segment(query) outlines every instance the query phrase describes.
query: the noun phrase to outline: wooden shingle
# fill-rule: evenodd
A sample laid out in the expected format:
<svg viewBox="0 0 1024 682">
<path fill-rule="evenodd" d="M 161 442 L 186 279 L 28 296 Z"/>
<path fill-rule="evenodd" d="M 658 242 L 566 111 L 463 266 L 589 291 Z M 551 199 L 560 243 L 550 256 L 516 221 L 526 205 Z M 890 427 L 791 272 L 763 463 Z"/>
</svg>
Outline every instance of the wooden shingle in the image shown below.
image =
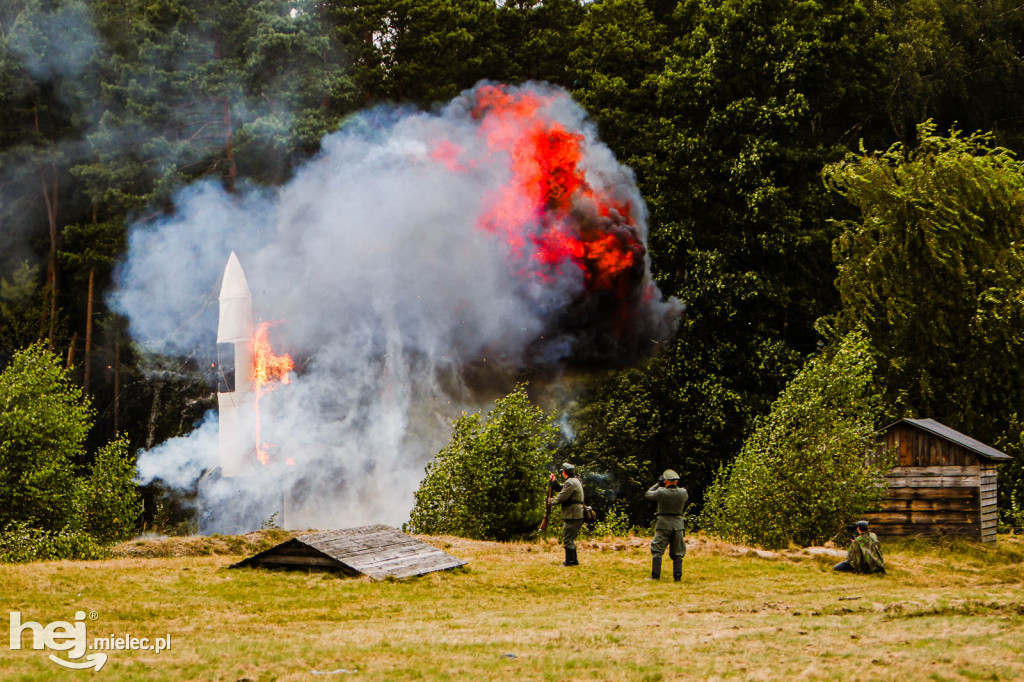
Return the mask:
<svg viewBox="0 0 1024 682">
<path fill-rule="evenodd" d="M 235 564 L 230 568 L 252 567 L 297 568 L 301 567 L 335 569 L 350 575 L 365 575 L 373 579 L 404 578 L 464 566 L 467 562 L 385 524 L 353 528 L 325 531 L 296 537 Z"/>
</svg>

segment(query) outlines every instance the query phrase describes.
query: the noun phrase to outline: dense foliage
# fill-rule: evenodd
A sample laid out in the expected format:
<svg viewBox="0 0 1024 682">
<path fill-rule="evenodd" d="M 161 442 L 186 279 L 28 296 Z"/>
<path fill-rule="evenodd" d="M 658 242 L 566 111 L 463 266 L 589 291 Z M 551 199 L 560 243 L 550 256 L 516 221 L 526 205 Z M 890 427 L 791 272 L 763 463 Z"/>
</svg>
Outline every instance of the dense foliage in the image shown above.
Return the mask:
<svg viewBox="0 0 1024 682">
<path fill-rule="evenodd" d="M 813 357 L 787 387 L 747 441 L 738 456 L 719 473 L 707 496 L 700 523 L 705 529 L 731 539 L 777 549 L 793 543 L 805 546 L 823 542 L 839 534 L 845 525 L 875 504 L 882 494 L 881 475 L 889 468 L 891 458 L 884 453 L 869 462 L 865 455 L 873 450 L 876 424 L 880 408 L 873 373 L 876 364 L 870 346 L 861 334 L 852 332 L 820 355 Z"/>
<path fill-rule="evenodd" d="M 1014 154 L 1024 151 L 1024 7 L 1013 0 L 839 0 L 823 3 L 770 0 L 341 0 L 327 4 L 307 0 L 11 0 L 0 4 L 0 369 L 32 342 L 43 340 L 65 360 L 71 377 L 98 408 L 79 466 L 88 465 L 103 444 L 124 433 L 130 451 L 184 433 L 213 402 L 209 379 L 192 359 L 153 358 L 133 347 L 123 320 L 102 299 L 124 250 L 126 226 L 173 210 L 175 190 L 201 179 L 218 182 L 228 190 L 282 184 L 351 113 L 382 102 L 434 107 L 478 81 L 543 80 L 562 86 L 584 105 L 617 157 L 633 168 L 648 208 L 650 266 L 664 293 L 684 300 L 688 308 L 675 338 L 649 363 L 592 377 L 569 417 L 576 437 L 567 454 L 601 476 L 599 503 L 625 509 L 633 523 L 645 524 L 650 512 L 640 494 L 664 467 L 678 469 L 697 509 L 717 470 L 732 459 L 808 356 L 830 341 L 815 330 L 821 317 L 841 332 L 863 328 L 876 353 L 889 416 L 929 416 L 1017 455 L 1024 455 L 1024 386 L 1013 371 L 1020 353 L 1019 173 Z M 36 475 L 53 478 L 52 500 L 30 493 L 43 517 L 67 510 L 59 468 Z M 1015 462 L 1000 504 L 1009 509 L 1011 488 L 1024 498 L 1024 476 Z M 955 125 L 992 134 L 936 136 Z M 861 147 L 891 151 L 843 158 Z"/>
<path fill-rule="evenodd" d="M 530 402 L 525 385 L 521 384 L 506 396 L 497 400 L 494 408 L 484 417 L 477 413 L 467 414 L 456 420 L 451 441 L 427 466 L 426 475 L 416 493 L 409 528 L 411 532 L 434 534 L 453 534 L 467 537 L 506 540 L 521 538 L 535 532 L 542 519 L 547 486 L 543 472 L 551 460 L 559 432 L 550 417 Z"/>
<path fill-rule="evenodd" d="M 76 464 L 84 457 L 84 447 L 91 411 L 79 388 L 73 385 L 56 357 L 40 343 L 15 354 L 11 364 L 0 375 L 0 498 L 5 501 L 0 507 L 0 528 L 11 522 L 21 522 L 43 530 L 59 530 L 73 523 L 77 481 L 74 471 Z"/>
<path fill-rule="evenodd" d="M 135 482 L 135 466 L 127 451 L 127 439 L 113 441 L 99 451 L 85 477 L 77 473 L 86 457 L 85 440 L 93 413 L 80 388 L 74 386 L 56 356 L 40 343 L 16 353 L 11 363 L 0 375 L 0 500 L 0 557 L 57 558 L 91 558 L 100 546 L 128 538 L 136 531 L 143 504 Z"/>
<path fill-rule="evenodd" d="M 827 182 L 860 209 L 859 218 L 842 223 L 842 232 L 834 247 L 840 274 L 836 282 L 844 305 L 835 318 L 839 329 L 864 328 L 872 345 L 880 351 L 879 381 L 895 416 L 928 416 L 956 427 L 984 442 L 999 443 L 1018 458 L 1013 464 L 1001 467 L 1004 477 L 1000 487 L 1004 511 L 1010 508 L 1011 498 L 1024 494 L 1020 463 L 1021 417 L 1024 413 L 1024 378 L 1017 368 L 1024 362 L 1024 302 L 1020 294 L 1024 281 L 1024 166 L 1008 149 L 991 146 L 991 136 L 953 131 L 946 137 L 938 135 L 930 122 L 919 127 L 920 143 L 911 150 L 898 143 L 885 152 L 851 154 L 846 160 L 826 168 Z"/>
<path fill-rule="evenodd" d="M 87 534 L 102 543 L 112 543 L 128 539 L 136 532 L 138 522 L 143 510 L 141 497 L 133 479 L 136 472 L 133 458 L 127 452 L 127 439 L 122 437 L 102 448 L 96 457 L 87 480 L 81 481 L 78 496 L 78 521 Z"/>
</svg>

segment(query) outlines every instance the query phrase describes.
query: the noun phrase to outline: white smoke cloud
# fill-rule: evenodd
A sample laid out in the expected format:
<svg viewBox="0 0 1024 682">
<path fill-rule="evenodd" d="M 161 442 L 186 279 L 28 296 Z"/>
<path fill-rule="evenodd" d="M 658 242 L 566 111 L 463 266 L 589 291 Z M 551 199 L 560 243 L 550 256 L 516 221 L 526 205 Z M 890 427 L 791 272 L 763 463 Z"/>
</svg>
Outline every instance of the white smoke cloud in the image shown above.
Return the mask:
<svg viewBox="0 0 1024 682">
<path fill-rule="evenodd" d="M 256 318 L 281 322 L 270 333 L 276 350 L 292 352 L 300 365 L 291 382 L 265 397 L 260 404 L 263 440 L 275 444 L 272 469 L 255 468 L 251 478 L 223 479 L 208 486 L 204 505 L 212 526 L 232 515 L 231 525 L 254 527 L 283 507 L 285 525 L 327 528 L 372 523 L 406 522 L 425 463 L 446 442 L 450 418 L 473 400 L 460 378 L 463 367 L 484 362 L 517 371 L 526 362 L 552 362 L 571 357 L 603 333 L 589 324 L 608 325 L 598 304 L 579 303 L 589 295 L 586 274 L 571 262 L 551 265 L 542 277 L 522 275 L 521 261 L 533 247 L 529 240 L 518 250 L 480 223 L 488 203 L 511 179 L 509 154 L 489 146 L 473 108 L 480 85 L 435 114 L 379 109 L 363 114 L 323 141 L 322 151 L 278 191 L 230 195 L 209 184 L 192 187 L 177 198 L 178 212 L 163 222 L 133 229 L 111 305 L 129 317 L 131 333 L 142 345 L 160 352 L 181 353 L 215 345 L 218 282 L 231 250 L 237 252 L 251 287 Z M 532 84 L 509 93 L 531 93 L 546 98 L 545 114 L 582 138 L 587 183 L 633 208 L 633 233 L 645 238 L 643 204 L 629 171 L 601 144 L 583 112 L 562 90 Z M 216 420 L 208 418 L 192 433 L 139 455 L 140 478 L 185 486 L 216 462 Z M 629 306 L 639 335 L 665 338 L 678 318 L 678 301 L 662 302 L 644 260 L 635 279 L 638 304 Z M 465 166 L 457 170 L 434 157 L 441 141 L 456 147 Z"/>
</svg>

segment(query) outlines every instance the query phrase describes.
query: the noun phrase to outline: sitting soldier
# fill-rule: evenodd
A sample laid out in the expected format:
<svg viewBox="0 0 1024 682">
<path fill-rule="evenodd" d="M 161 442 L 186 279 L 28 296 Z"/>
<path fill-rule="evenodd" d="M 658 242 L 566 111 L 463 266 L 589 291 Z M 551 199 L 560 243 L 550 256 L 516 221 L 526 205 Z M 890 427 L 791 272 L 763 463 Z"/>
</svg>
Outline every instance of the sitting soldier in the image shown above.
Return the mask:
<svg viewBox="0 0 1024 682">
<path fill-rule="evenodd" d="M 835 565 L 833 570 L 841 572 L 864 573 L 880 573 L 885 574 L 885 568 L 878 538 L 874 533 L 868 531 L 868 523 L 865 519 L 855 523 L 856 536 L 852 538 L 846 560 Z M 852 531 L 853 527 L 847 527 Z"/>
</svg>

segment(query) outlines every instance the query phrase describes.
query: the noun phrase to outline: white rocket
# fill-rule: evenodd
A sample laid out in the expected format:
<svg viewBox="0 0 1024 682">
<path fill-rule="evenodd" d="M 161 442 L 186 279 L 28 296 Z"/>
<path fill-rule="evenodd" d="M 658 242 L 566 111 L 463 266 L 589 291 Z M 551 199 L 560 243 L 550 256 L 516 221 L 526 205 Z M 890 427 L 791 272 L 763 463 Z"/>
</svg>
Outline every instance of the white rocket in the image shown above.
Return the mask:
<svg viewBox="0 0 1024 682">
<path fill-rule="evenodd" d="M 245 276 L 236 254 L 232 251 L 225 268 L 219 299 L 219 321 L 217 335 L 219 375 L 218 399 L 219 413 L 219 448 L 221 475 L 225 477 L 239 476 L 250 472 L 254 464 L 256 445 L 254 432 L 255 406 L 252 386 L 253 376 L 253 329 L 252 296 Z"/>
</svg>

